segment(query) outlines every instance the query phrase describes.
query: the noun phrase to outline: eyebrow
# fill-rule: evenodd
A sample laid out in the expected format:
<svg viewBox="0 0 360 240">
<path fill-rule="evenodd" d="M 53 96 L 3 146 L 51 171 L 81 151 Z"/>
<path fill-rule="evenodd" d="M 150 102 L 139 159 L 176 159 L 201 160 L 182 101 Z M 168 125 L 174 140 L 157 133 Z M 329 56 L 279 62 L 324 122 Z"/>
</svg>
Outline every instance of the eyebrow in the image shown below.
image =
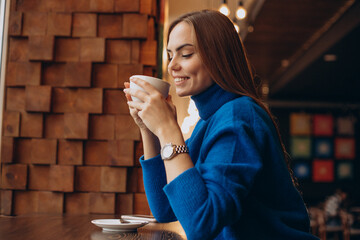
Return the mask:
<svg viewBox="0 0 360 240">
<path fill-rule="evenodd" d="M 192 44 L 186 43 L 176 48 L 176 52 L 187 46 L 194 46 Z M 171 50 L 167 49 L 167 52 L 171 52 Z"/>
</svg>

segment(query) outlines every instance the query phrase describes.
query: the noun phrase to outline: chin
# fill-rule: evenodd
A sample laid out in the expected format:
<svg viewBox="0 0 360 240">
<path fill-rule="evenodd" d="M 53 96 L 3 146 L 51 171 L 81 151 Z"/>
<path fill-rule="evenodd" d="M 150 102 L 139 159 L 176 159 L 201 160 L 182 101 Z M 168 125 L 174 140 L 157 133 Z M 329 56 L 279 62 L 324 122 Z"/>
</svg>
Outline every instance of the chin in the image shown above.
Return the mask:
<svg viewBox="0 0 360 240">
<path fill-rule="evenodd" d="M 176 93 L 179 97 L 186 97 L 192 95 L 190 94 L 189 93 L 185 91 L 177 90 Z"/>
</svg>

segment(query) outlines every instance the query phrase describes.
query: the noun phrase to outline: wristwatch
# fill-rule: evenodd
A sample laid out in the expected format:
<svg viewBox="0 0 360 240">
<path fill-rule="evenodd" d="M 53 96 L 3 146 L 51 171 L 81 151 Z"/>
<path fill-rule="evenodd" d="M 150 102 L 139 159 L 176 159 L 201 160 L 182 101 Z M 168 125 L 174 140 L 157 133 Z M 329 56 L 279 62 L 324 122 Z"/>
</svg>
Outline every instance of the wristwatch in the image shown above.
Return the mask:
<svg viewBox="0 0 360 240">
<path fill-rule="evenodd" d="M 170 143 L 168 143 L 164 145 L 161 150 L 161 158 L 164 160 L 168 160 L 172 159 L 175 155 L 182 153 L 187 153 L 189 152 L 187 146 L 185 145 L 177 145 Z"/>
</svg>

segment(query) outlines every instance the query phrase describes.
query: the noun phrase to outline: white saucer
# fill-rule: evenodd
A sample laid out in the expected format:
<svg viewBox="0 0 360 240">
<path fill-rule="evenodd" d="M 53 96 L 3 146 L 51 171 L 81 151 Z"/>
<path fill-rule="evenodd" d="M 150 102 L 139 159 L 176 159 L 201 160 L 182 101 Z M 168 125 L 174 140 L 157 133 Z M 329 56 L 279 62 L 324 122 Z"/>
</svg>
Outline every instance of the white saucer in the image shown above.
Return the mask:
<svg viewBox="0 0 360 240">
<path fill-rule="evenodd" d="M 104 230 L 102 231 L 111 232 L 132 232 L 137 230 L 137 228 L 141 227 L 149 223 L 145 221 L 133 220 L 128 220 L 127 219 L 128 223 L 121 223 L 119 219 L 95 219 L 97 220 L 93 220 L 90 222 L 96 225 L 96 226 L 100 227 Z"/>
</svg>

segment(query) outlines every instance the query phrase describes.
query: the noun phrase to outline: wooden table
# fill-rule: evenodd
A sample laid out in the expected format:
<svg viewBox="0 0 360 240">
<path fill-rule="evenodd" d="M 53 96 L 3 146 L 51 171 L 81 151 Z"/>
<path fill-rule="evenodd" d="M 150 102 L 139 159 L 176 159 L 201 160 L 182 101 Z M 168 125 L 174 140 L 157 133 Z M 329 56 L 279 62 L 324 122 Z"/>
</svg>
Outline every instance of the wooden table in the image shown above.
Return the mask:
<svg viewBox="0 0 360 240">
<path fill-rule="evenodd" d="M 161 240 L 159 239 L 185 240 L 186 236 L 179 222 L 165 223 L 150 223 L 140 228 L 136 232 L 124 233 L 111 233 L 103 232 L 102 229 L 91 223 L 91 220 L 100 219 L 119 218 L 119 216 L 109 215 L 38 215 L 31 215 L 11 217 L 0 216 L 0 239 L 3 240 L 83 240 L 99 240 L 122 239 L 144 239 Z"/>
</svg>

